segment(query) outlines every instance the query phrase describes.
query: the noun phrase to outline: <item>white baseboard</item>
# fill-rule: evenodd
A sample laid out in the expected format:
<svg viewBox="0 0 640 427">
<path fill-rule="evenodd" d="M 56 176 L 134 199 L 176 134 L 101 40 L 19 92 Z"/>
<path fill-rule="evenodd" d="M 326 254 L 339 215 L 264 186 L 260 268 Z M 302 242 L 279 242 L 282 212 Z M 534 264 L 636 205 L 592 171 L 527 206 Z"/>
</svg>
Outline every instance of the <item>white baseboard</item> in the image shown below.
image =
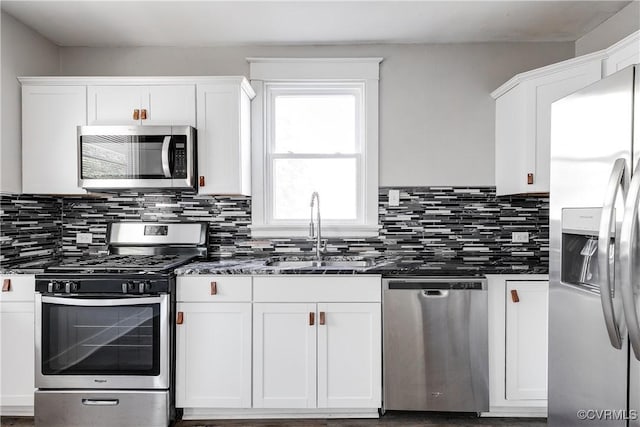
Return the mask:
<svg viewBox="0 0 640 427">
<path fill-rule="evenodd" d="M 34 417 L 34 406 L 0 406 L 0 416 L 11 416 L 30 417 Z"/>
<path fill-rule="evenodd" d="M 489 412 L 485 412 L 481 413 L 481 417 L 523 417 L 546 418 L 548 413 L 546 407 L 491 407 Z"/>
<path fill-rule="evenodd" d="M 235 419 L 291 419 L 314 418 L 379 418 L 378 410 L 369 408 L 361 409 L 291 409 L 227 409 L 186 408 L 185 408 L 182 419 L 187 420 Z"/>
</svg>

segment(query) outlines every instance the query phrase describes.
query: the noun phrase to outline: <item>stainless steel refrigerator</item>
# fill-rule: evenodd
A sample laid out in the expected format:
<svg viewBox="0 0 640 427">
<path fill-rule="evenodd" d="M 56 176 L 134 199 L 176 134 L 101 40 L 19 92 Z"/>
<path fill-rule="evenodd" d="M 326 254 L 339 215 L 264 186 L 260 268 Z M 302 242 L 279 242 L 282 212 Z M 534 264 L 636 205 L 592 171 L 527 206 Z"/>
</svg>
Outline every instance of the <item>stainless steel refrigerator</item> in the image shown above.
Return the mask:
<svg viewBox="0 0 640 427">
<path fill-rule="evenodd" d="M 640 185 L 640 66 L 631 66 L 592 85 L 554 103 L 552 107 L 550 215 L 549 367 L 548 374 L 548 421 L 550 426 L 639 426 L 640 396 L 640 327 L 638 323 L 640 284 L 638 237 L 638 210 Z"/>
</svg>

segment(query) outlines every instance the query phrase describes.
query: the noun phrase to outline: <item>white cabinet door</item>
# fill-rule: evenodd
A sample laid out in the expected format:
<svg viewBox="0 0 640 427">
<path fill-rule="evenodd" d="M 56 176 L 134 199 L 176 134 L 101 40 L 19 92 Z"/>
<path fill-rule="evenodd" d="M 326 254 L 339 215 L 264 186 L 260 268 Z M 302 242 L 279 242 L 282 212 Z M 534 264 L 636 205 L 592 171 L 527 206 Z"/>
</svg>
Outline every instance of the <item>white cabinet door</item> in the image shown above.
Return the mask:
<svg viewBox="0 0 640 427">
<path fill-rule="evenodd" d="M 2 301 L 0 307 L 0 415 L 30 415 L 34 402 L 34 356 L 35 352 L 34 337 L 34 302 L 6 302 Z"/>
<path fill-rule="evenodd" d="M 254 333 L 253 352 L 253 408 L 316 408 L 316 305 L 303 303 L 253 303 L 253 329 Z"/>
<path fill-rule="evenodd" d="M 536 281 L 506 281 L 506 290 L 506 399 L 547 399 L 547 369 L 548 347 L 548 282 Z"/>
<path fill-rule="evenodd" d="M 251 408 L 251 303 L 177 303 L 177 311 L 182 313 L 183 324 L 176 325 L 176 406 L 184 408 Z"/>
<path fill-rule="evenodd" d="M 22 89 L 22 167 L 23 193 L 36 194 L 86 194 L 78 185 L 78 171 L 77 126 L 86 124 L 86 86 L 56 86 L 24 85 Z"/>
<path fill-rule="evenodd" d="M 588 60 L 566 61 L 560 65 L 550 67 L 544 71 L 534 70 L 529 78 L 523 75 L 520 82 L 506 92 L 500 94 L 496 100 L 496 187 L 497 195 L 528 193 L 549 193 L 551 121 L 551 106 L 553 102 L 562 98 L 601 79 L 602 69 L 601 58 L 598 56 Z"/>
<path fill-rule="evenodd" d="M 195 98 L 195 85 L 103 85 L 103 86 L 88 86 L 88 121 L 90 125 L 160 125 L 171 126 L 188 125 L 195 126 L 196 105 Z M 138 119 L 135 118 L 136 110 Z"/>
<path fill-rule="evenodd" d="M 216 194 L 251 195 L 250 178 L 251 161 L 250 156 L 250 98 L 241 88 L 239 82 L 223 82 L 198 85 L 197 90 L 198 165 L 199 177 L 199 194 Z"/>
<path fill-rule="evenodd" d="M 328 303 L 318 305 L 318 408 L 380 408 L 381 402 L 381 305 L 377 303 Z"/>
<path fill-rule="evenodd" d="M 640 63 L 640 31 L 639 30 L 607 49 L 608 56 L 604 61 L 604 75 L 607 76 L 616 72 L 628 66 Z"/>
<path fill-rule="evenodd" d="M 524 131 L 528 134 L 533 136 L 525 154 L 527 162 L 527 172 L 533 173 L 534 183 L 526 186 L 529 192 L 548 192 L 550 188 L 550 158 L 551 136 L 551 107 L 552 103 L 599 80 L 601 76 L 601 60 L 593 61 L 545 76 L 534 80 L 528 90 L 535 98 L 535 109 L 532 113 L 534 120 L 528 121 Z M 526 178 L 524 173 L 521 179 L 524 185 Z"/>
<path fill-rule="evenodd" d="M 140 115 L 142 96 L 142 90 L 140 86 L 121 86 L 107 85 L 103 86 L 88 86 L 88 125 L 137 125 L 141 124 Z M 138 119 L 133 118 L 135 110 L 138 110 Z"/>
<path fill-rule="evenodd" d="M 147 110 L 147 118 L 141 121 L 143 125 L 196 126 L 196 110 L 195 85 L 159 85 L 155 86 L 146 86 L 142 88 L 142 100 L 141 109 Z"/>
</svg>

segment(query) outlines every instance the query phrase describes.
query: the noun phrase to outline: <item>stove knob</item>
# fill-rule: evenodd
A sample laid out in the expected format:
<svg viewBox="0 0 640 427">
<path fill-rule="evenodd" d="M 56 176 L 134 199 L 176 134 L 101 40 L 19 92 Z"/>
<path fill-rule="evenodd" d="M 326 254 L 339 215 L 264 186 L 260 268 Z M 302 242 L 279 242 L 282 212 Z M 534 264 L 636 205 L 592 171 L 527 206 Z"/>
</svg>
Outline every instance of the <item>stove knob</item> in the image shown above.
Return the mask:
<svg viewBox="0 0 640 427">
<path fill-rule="evenodd" d="M 54 282 L 49 282 L 47 285 L 47 292 L 49 293 L 53 293 L 54 286 Z"/>
<path fill-rule="evenodd" d="M 66 282 L 64 285 L 64 291 L 65 293 L 69 293 L 76 292 L 78 288 L 78 284 L 74 282 Z"/>
<path fill-rule="evenodd" d="M 140 294 L 148 293 L 151 292 L 151 284 L 149 281 L 145 281 L 143 282 L 139 282 L 138 285 L 138 290 Z"/>
<path fill-rule="evenodd" d="M 54 291 L 55 292 L 62 292 L 64 288 L 62 283 L 60 282 L 54 282 L 54 287 L 53 285 Z"/>
<path fill-rule="evenodd" d="M 123 295 L 124 293 L 125 295 L 128 291 L 128 284 L 127 282 L 123 282 L 121 285 Z"/>
</svg>

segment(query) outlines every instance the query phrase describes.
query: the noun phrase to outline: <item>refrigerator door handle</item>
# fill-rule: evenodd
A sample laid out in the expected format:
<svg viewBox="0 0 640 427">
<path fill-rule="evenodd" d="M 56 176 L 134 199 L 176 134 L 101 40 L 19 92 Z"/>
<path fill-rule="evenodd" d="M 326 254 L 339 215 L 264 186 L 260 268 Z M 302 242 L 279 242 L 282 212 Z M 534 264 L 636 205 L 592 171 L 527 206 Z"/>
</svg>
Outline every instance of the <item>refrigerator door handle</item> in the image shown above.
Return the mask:
<svg viewBox="0 0 640 427">
<path fill-rule="evenodd" d="M 625 199 L 629 180 L 626 170 L 626 162 L 624 158 L 620 158 L 615 161 L 605 194 L 605 199 L 602 207 L 598 243 L 598 261 L 600 292 L 601 302 L 607 330 L 611 344 L 614 348 L 621 349 L 623 343 L 620 331 L 616 321 L 613 303 L 613 291 L 615 282 L 612 279 L 610 261 L 610 243 L 611 229 L 615 219 L 615 204 L 619 188 L 621 188 L 623 200 Z"/>
<path fill-rule="evenodd" d="M 636 241 L 634 239 L 638 230 L 638 207 L 640 192 L 640 160 L 634 170 L 639 171 L 634 176 L 630 184 L 620 236 L 621 289 L 623 308 L 628 330 L 629 337 L 636 359 L 640 360 L 640 327 L 636 303 L 636 297 L 635 282 L 637 279 L 634 275 L 636 267 L 633 262 L 636 258 Z"/>
</svg>

